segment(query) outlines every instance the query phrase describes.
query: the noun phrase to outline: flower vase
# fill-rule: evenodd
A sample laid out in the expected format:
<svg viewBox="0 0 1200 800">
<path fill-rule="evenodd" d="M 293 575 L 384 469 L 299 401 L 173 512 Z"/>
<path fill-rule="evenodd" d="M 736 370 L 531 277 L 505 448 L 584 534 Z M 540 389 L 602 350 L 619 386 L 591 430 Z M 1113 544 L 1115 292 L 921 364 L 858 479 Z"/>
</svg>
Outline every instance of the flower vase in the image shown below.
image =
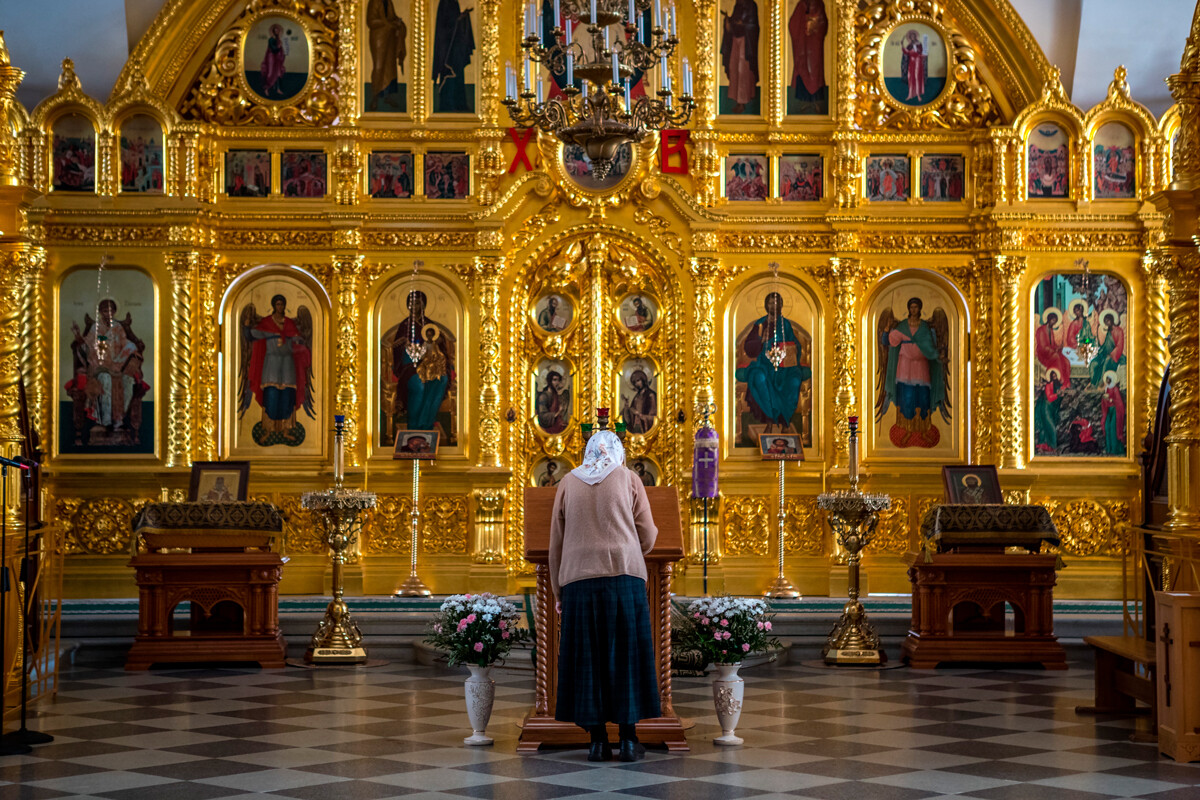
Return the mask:
<svg viewBox="0 0 1200 800">
<path fill-rule="evenodd" d="M 713 683 L 713 694 L 717 716 L 723 733 L 714 739 L 714 743 L 720 745 L 740 745 L 744 743 L 743 739 L 735 735 L 735 730 L 743 708 L 744 688 L 744 681 L 738 674 L 741 662 L 730 664 L 715 664 L 718 674 Z"/>
<path fill-rule="evenodd" d="M 464 685 L 468 717 L 473 731 L 471 736 L 464 739 L 464 744 L 473 746 L 492 745 L 494 740 L 484 734 L 492 712 L 495 695 L 495 682 L 490 676 L 491 666 L 466 665 L 471 672 Z"/>
</svg>

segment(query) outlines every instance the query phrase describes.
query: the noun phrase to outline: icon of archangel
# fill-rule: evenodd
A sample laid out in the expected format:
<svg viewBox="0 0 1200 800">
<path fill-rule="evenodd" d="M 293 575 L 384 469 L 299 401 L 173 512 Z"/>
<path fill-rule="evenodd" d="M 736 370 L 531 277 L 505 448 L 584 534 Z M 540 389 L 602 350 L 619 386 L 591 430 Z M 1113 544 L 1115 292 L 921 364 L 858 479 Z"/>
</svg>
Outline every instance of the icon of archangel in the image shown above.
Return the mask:
<svg viewBox="0 0 1200 800">
<path fill-rule="evenodd" d="M 313 319 L 307 306 L 299 305 L 294 318 L 287 316 L 287 298 L 280 293 L 271 298 L 271 312 L 261 318 L 252 302 L 244 306 L 239 315 L 241 338 L 238 401 L 239 420 L 243 417 L 253 401 L 261 408 L 261 420 L 254 425 L 251 436 L 257 445 L 264 447 L 279 445 L 296 447 L 305 440 L 305 425 L 296 417 L 301 409 L 311 419 L 315 419 L 312 356 Z"/>
<path fill-rule="evenodd" d="M 935 419 L 935 411 L 946 424 L 951 420 L 950 385 L 949 322 L 946 312 L 940 306 L 934 309 L 928 320 L 922 317 L 924 302 L 915 296 L 907 300 L 905 317 L 898 318 L 890 305 L 882 311 L 878 320 L 876 340 L 878 351 L 877 388 L 875 409 L 877 426 L 881 424 L 890 408 L 895 405 L 895 417 L 888 433 L 888 439 L 897 448 L 933 448 L 941 441 L 941 433 Z"/>
</svg>

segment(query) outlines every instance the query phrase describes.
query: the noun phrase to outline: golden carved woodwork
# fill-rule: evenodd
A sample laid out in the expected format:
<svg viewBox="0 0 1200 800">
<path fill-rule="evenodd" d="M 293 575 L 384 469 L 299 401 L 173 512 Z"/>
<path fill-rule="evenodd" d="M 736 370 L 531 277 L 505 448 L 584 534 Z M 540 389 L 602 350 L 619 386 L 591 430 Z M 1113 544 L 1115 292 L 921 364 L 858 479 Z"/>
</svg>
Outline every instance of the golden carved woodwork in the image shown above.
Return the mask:
<svg viewBox="0 0 1200 800">
<path fill-rule="evenodd" d="M 459 495 L 430 495 L 422 498 L 421 537 L 422 552 L 429 554 L 465 555 L 468 551 L 468 530 L 470 519 L 467 497 Z"/>
<path fill-rule="evenodd" d="M 132 521 L 145 505 L 154 501 L 150 499 L 131 500 L 118 497 L 88 498 L 57 498 L 52 506 L 53 520 L 64 527 L 64 548 L 67 555 L 116 555 L 129 552 L 131 547 Z"/>
<path fill-rule="evenodd" d="M 815 497 L 787 497 L 785 503 L 784 550 L 787 555 L 821 556 L 825 549 L 825 514 L 817 508 Z"/>
<path fill-rule="evenodd" d="M 1120 546 L 1114 535 L 1114 521 L 1099 503 L 1089 500 L 1080 500 L 1063 502 L 1049 500 L 1043 503 L 1050 510 L 1061 540 L 1060 548 L 1064 552 L 1079 556 L 1089 556 L 1109 553 Z"/>
<path fill-rule="evenodd" d="M 201 68 L 198 78 L 181 105 L 180 112 L 183 118 L 230 126 L 327 126 L 338 117 L 339 89 L 338 60 L 339 4 L 334 0 L 306 0 L 296 3 L 285 0 L 253 0 L 219 39 L 214 54 Z M 310 80 L 300 94 L 285 102 L 271 102 L 257 98 L 245 83 L 241 52 L 243 39 L 254 24 L 268 14 L 290 17 L 304 29 L 308 41 Z"/>
<path fill-rule="evenodd" d="M 904 553 L 914 549 L 917 527 L 910 518 L 909 498 L 893 496 L 890 508 L 880 513 L 876 531 L 868 550 L 874 553 Z"/>
<path fill-rule="evenodd" d="M 721 525 L 724 553 L 729 556 L 767 556 L 770 551 L 770 538 L 775 529 L 774 499 L 766 496 L 736 496 L 722 498 L 721 509 Z"/>
</svg>

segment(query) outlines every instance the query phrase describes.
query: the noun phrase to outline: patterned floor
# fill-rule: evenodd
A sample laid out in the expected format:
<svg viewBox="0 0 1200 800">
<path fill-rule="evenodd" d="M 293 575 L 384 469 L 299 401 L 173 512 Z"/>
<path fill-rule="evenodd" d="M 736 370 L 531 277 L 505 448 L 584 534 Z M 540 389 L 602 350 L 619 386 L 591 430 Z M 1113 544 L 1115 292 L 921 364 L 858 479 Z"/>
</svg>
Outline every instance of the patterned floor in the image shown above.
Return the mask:
<svg viewBox="0 0 1200 800">
<path fill-rule="evenodd" d="M 708 679 L 676 679 L 677 710 L 694 721 L 691 754 L 675 756 L 653 750 L 638 764 L 588 764 L 581 749 L 516 756 L 516 724 L 532 702 L 529 675 L 498 675 L 496 710 L 489 731 L 497 739 L 494 748 L 469 749 L 460 745 L 466 726 L 461 674 L 447 669 L 395 663 L 370 670 L 175 670 L 146 673 L 79 669 L 64 676 L 60 695 L 31 726 L 59 737 L 30 755 L 0 758 L 0 798 L 119 798 L 123 800 L 200 800 L 270 796 L 303 800 L 374 800 L 380 798 L 538 800 L 553 798 L 699 800 L 796 798 L 898 800 L 947 796 L 1003 800 L 1135 797 L 1151 800 L 1194 800 L 1200 796 L 1200 765 L 1179 765 L 1157 755 L 1156 747 L 1127 742 L 1132 721 L 1075 716 L 1074 705 L 1091 700 L 1092 672 L 1078 666 L 1067 672 L 959 670 L 836 672 L 796 665 L 758 667 L 747 673 L 747 705 L 738 731 L 747 739 L 742 749 L 720 749 L 710 741 L 717 732 Z"/>
</svg>

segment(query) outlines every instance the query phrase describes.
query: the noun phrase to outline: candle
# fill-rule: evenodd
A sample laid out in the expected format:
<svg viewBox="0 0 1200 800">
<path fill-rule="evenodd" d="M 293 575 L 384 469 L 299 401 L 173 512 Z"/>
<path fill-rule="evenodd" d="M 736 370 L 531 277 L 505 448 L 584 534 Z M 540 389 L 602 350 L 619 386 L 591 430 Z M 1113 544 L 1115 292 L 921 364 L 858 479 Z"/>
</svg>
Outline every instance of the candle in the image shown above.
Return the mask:
<svg viewBox="0 0 1200 800">
<path fill-rule="evenodd" d="M 573 67 L 573 63 L 574 59 L 573 52 L 568 51 L 566 57 L 566 82 L 568 86 L 574 86 Z"/>
<path fill-rule="evenodd" d="M 637 17 L 636 12 L 635 4 L 635 0 L 629 0 L 628 7 L 628 18 L 629 24 L 634 24 Z"/>
<path fill-rule="evenodd" d="M 597 24 L 597 0 L 591 0 L 590 5 L 590 17 L 589 22 L 593 25 Z"/>
<path fill-rule="evenodd" d="M 618 54 L 614 51 L 611 55 L 612 71 L 612 80 L 614 87 L 620 83 L 619 71 Z"/>
<path fill-rule="evenodd" d="M 562 26 L 561 19 L 560 0 L 554 0 L 553 8 L 554 20 L 554 27 L 561 29 Z"/>
<path fill-rule="evenodd" d="M 509 98 L 514 98 L 516 94 L 516 79 L 515 72 L 510 61 L 506 61 L 506 96 Z"/>
<path fill-rule="evenodd" d="M 627 114 L 632 114 L 632 108 L 631 85 L 630 81 L 627 79 L 624 86 L 625 102 Z"/>
<path fill-rule="evenodd" d="M 607 27 L 605 27 L 603 32 L 604 42 L 604 48 L 606 51 L 611 49 L 610 36 L 610 29 Z"/>
<path fill-rule="evenodd" d="M 682 60 L 684 88 L 684 94 L 688 96 L 692 96 L 692 74 L 690 64 L 687 57 L 685 55 Z"/>
<path fill-rule="evenodd" d="M 524 91 L 528 92 L 532 90 L 532 85 L 531 62 L 527 57 L 524 63 L 525 70 Z"/>
<path fill-rule="evenodd" d="M 533 0 L 526 5 L 525 12 L 525 35 L 527 38 L 534 35 L 535 23 L 535 13 Z"/>
<path fill-rule="evenodd" d="M 858 480 L 858 451 L 857 430 L 858 416 L 851 416 L 849 419 L 850 437 L 849 446 L 849 476 L 852 486 L 856 485 Z"/>
<path fill-rule="evenodd" d="M 670 12 L 669 16 L 671 25 L 670 24 L 671 36 L 673 38 L 677 38 L 677 11 L 673 2 L 670 7 Z"/>
<path fill-rule="evenodd" d="M 543 77 L 540 71 L 537 78 L 536 87 L 537 101 L 539 104 L 543 103 L 544 90 L 543 83 Z"/>
<path fill-rule="evenodd" d="M 654 26 L 661 29 L 662 25 L 661 7 L 660 0 L 653 0 L 653 16 Z"/>
</svg>

